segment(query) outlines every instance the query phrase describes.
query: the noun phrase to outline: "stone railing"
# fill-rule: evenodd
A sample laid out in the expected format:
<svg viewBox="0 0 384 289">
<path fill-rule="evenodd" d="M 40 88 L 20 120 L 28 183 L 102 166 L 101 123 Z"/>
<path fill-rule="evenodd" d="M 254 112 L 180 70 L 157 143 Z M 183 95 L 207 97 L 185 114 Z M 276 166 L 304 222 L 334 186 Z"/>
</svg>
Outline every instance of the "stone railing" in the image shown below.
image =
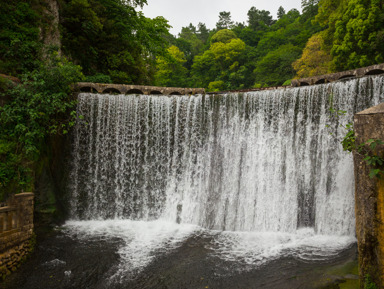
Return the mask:
<svg viewBox="0 0 384 289">
<path fill-rule="evenodd" d="M 15 271 L 21 260 L 25 258 L 27 254 L 31 251 L 31 247 L 30 240 L 33 235 L 33 219 L 34 197 L 34 193 L 21 193 L 13 196 L 6 202 L 5 206 L 0 207 L 0 279 L 8 275 L 13 271 Z"/>
<path fill-rule="evenodd" d="M 375 75 L 384 73 L 384 63 L 378 64 L 366 67 L 340 72 L 324 75 L 316 76 L 305 78 L 292 80 L 292 86 L 294 87 L 301 86 L 305 86 L 319 84 L 327 83 L 344 79 L 367 76 L 368 75 Z"/>
<path fill-rule="evenodd" d="M 81 92 L 105 93 L 126 94 L 143 94 L 150 95 L 148 94 L 157 95 L 177 95 L 200 94 L 204 94 L 205 90 L 202 88 L 190 88 L 168 87 L 162 87 L 150 86 L 136 85 L 114 84 L 93 83 L 85 82 L 78 82 L 73 87 L 74 91 Z"/>
</svg>

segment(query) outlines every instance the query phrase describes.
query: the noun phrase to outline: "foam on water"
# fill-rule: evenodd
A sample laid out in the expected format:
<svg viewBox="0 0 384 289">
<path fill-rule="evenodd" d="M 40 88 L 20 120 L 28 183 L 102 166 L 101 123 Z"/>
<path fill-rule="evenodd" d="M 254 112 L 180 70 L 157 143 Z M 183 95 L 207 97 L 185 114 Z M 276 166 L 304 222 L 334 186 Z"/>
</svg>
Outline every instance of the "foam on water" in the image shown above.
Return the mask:
<svg viewBox="0 0 384 289">
<path fill-rule="evenodd" d="M 343 250 L 356 242 L 354 236 L 317 235 L 312 228 L 301 229 L 294 233 L 272 232 L 239 232 L 208 230 L 195 225 L 179 224 L 162 220 L 148 221 L 116 220 L 100 220 L 96 221 L 67 221 L 64 227 L 67 234 L 81 241 L 118 239 L 121 243 L 118 250 L 120 258 L 119 264 L 113 270 L 109 283 L 122 282 L 127 278 L 131 279 L 138 275 L 141 271 L 158 257 L 171 253 L 179 247 L 189 238 L 199 235 L 210 241 L 202 244 L 209 252 L 206 258 L 218 257 L 224 261 L 233 263 L 230 268 L 240 270 L 256 268 L 274 259 L 285 257 L 291 257 L 309 261 L 328 260 L 334 258 Z"/>
<path fill-rule="evenodd" d="M 122 244 L 118 252 L 120 256 L 121 261 L 117 270 L 116 276 L 125 275 L 138 272 L 146 266 L 160 253 L 164 254 L 176 248 L 186 239 L 193 234 L 195 234 L 200 230 L 199 227 L 192 225 L 181 225 L 174 223 L 161 220 L 151 221 L 113 220 L 93 220 L 89 221 L 67 221 L 65 225 L 66 233 L 75 238 L 86 241 L 91 238 L 102 239 L 110 239 L 117 238 L 121 240 Z"/>
<path fill-rule="evenodd" d="M 342 250 L 355 243 L 356 239 L 351 236 L 317 235 L 312 228 L 303 228 L 294 233 L 268 232 L 221 232 L 212 242 L 213 255 L 221 258 L 227 261 L 231 261 L 248 265 L 259 266 L 267 262 L 277 258 L 288 257 L 292 257 L 307 260 L 326 260 L 336 255 Z"/>
</svg>

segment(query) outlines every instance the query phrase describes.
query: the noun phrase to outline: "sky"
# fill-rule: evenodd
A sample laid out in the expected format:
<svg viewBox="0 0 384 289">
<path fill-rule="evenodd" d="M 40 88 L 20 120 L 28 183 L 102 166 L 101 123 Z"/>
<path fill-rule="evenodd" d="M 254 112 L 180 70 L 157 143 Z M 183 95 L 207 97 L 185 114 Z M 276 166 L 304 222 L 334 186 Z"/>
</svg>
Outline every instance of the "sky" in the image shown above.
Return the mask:
<svg viewBox="0 0 384 289">
<path fill-rule="evenodd" d="M 214 28 L 218 18 L 219 12 L 224 11 L 231 11 L 232 21 L 237 22 L 247 22 L 247 11 L 253 6 L 260 10 L 265 10 L 270 11 L 274 19 L 276 19 L 277 10 L 281 5 L 288 12 L 290 9 L 295 8 L 301 11 L 301 0 L 266 0 L 268 1 L 262 0 L 147 0 L 148 5 L 144 5 L 143 12 L 146 17 L 153 18 L 158 16 L 162 16 L 168 20 L 170 25 L 174 27 L 169 30 L 172 34 L 176 35 L 180 32 L 182 27 L 188 26 L 190 22 L 197 27 L 198 22 L 206 23 L 207 28 L 211 29 Z"/>
</svg>

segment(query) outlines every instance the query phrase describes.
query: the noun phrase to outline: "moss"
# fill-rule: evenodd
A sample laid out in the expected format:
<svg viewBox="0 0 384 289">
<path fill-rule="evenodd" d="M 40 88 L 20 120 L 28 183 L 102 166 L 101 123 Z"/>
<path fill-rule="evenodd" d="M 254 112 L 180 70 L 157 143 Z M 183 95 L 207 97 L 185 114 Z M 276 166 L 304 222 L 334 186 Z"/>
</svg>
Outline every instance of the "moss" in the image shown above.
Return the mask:
<svg viewBox="0 0 384 289">
<path fill-rule="evenodd" d="M 331 266 L 325 269 L 320 269 L 316 272 L 324 278 L 320 282 L 312 284 L 312 288 L 331 289 L 359 289 L 358 268 L 358 264 L 357 260 L 352 260 L 345 263 L 338 265 Z"/>
<path fill-rule="evenodd" d="M 343 276 L 348 274 L 359 275 L 358 262 L 359 261 L 355 260 L 345 264 L 332 267 L 329 269 L 328 269 L 326 273 L 329 275 L 339 275 Z"/>
<path fill-rule="evenodd" d="M 360 288 L 360 284 L 359 280 L 349 279 L 344 283 L 339 284 L 339 288 L 342 289 L 358 289 Z"/>
<path fill-rule="evenodd" d="M 365 277 L 364 282 L 364 289 L 379 289 L 379 288 L 372 280 L 370 275 L 368 273 Z"/>
</svg>

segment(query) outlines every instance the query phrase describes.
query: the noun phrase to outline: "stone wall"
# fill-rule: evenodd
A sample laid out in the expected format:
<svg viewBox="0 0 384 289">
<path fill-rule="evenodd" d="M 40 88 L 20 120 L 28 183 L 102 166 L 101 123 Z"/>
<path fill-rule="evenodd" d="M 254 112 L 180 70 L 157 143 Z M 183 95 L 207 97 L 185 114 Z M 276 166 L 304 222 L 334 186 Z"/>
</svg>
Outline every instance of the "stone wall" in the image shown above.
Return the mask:
<svg viewBox="0 0 384 289">
<path fill-rule="evenodd" d="M 355 151 L 354 156 L 355 188 L 356 234 L 358 241 L 359 263 L 359 273 L 361 282 L 361 288 L 364 288 L 364 279 L 369 274 L 374 282 L 381 288 L 384 288 L 384 175 L 380 178 L 369 178 L 370 168 L 364 160 L 364 156 Z M 357 145 L 361 144 L 370 139 L 379 139 L 384 140 L 384 103 L 368 109 L 356 114 L 354 118 L 354 125 Z M 384 153 L 384 146 L 376 148 L 375 153 L 380 154 Z"/>
<path fill-rule="evenodd" d="M 28 254 L 32 250 L 30 241 L 33 234 L 33 218 L 34 198 L 34 194 L 30 193 L 21 193 L 13 196 L 4 204 L 0 208 L 0 279 L 8 275 L 13 271 L 15 271 L 19 264 Z"/>
</svg>

